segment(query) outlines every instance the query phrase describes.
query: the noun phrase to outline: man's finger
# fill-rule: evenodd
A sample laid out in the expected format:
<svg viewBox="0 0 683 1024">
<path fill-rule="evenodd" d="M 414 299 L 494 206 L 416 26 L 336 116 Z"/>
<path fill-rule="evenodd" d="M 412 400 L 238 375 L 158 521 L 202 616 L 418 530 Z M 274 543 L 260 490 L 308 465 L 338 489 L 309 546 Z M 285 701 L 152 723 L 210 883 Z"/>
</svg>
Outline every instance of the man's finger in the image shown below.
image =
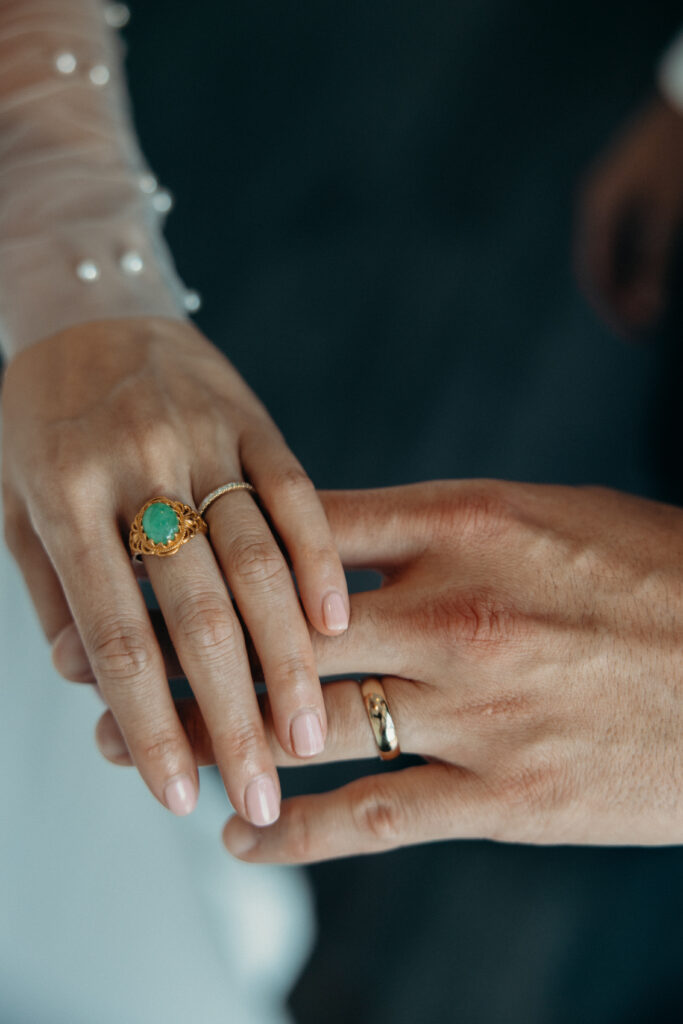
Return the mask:
<svg viewBox="0 0 683 1024">
<path fill-rule="evenodd" d="M 321 491 L 320 498 L 332 531 L 332 536 L 344 566 L 348 568 L 384 569 L 402 563 L 416 554 L 424 545 L 417 516 L 411 516 L 416 511 L 420 492 L 424 500 L 424 485 L 414 485 L 405 487 L 350 491 Z"/>
<path fill-rule="evenodd" d="M 323 693 L 328 721 L 328 734 L 324 751 L 306 763 L 317 763 L 379 757 L 358 682 L 346 680 L 323 685 Z M 418 753 L 424 749 L 426 732 L 425 715 L 419 712 L 424 684 L 401 679 L 384 677 L 382 681 L 402 749 L 406 753 Z M 199 766 L 215 764 L 215 757 L 210 736 L 197 701 L 184 699 L 176 702 L 177 712 L 190 742 Z M 108 711 L 100 719 L 96 728 L 96 742 L 103 756 L 117 764 L 124 765 L 132 764 L 124 739 L 113 715 Z M 267 738 L 278 767 L 301 767 L 301 760 L 284 751 L 275 734 L 268 698 L 265 694 L 259 698 L 265 722 Z"/>
<path fill-rule="evenodd" d="M 362 675 L 383 675 L 410 676 L 409 663 L 410 651 L 406 651 L 401 641 L 401 627 L 400 610 L 390 587 L 354 594 L 350 598 L 351 614 L 349 628 L 344 634 L 336 637 L 326 637 L 311 631 L 312 646 L 318 673 L 322 677 L 357 674 Z"/>
<path fill-rule="evenodd" d="M 490 739 L 465 719 L 445 718 L 439 709 L 443 702 L 434 688 L 425 683 L 385 676 L 381 680 L 402 753 L 434 758 L 454 758 L 459 765 L 477 765 L 488 758 Z M 368 759 L 379 762 L 379 754 L 358 681 L 342 680 L 323 685 L 323 694 L 328 722 L 328 736 L 324 751 L 305 763 L 324 763 Z M 215 765 L 216 760 L 210 735 L 197 702 L 192 698 L 176 700 L 176 709 L 199 766 Z M 126 766 L 132 764 L 123 736 L 112 713 L 107 710 L 96 725 L 96 743 L 104 757 L 116 764 Z M 264 692 L 259 698 L 268 743 L 277 767 L 302 767 L 302 761 L 283 749 L 274 730 L 268 697 Z"/>
<path fill-rule="evenodd" d="M 480 513 L 495 508 L 504 509 L 516 496 L 524 495 L 525 486 L 487 479 L 462 479 L 424 482 L 406 486 L 362 491 L 322 491 L 320 497 L 331 527 L 333 538 L 345 567 L 352 569 L 373 569 L 388 573 L 415 560 L 434 547 L 436 540 L 458 551 L 463 560 L 463 567 L 480 563 L 479 554 L 473 559 L 472 541 L 479 532 L 482 543 L 487 539 L 487 532 L 472 530 L 481 519 Z"/>
<path fill-rule="evenodd" d="M 230 818 L 223 831 L 223 841 L 229 852 L 244 861 L 298 864 L 360 854 L 381 852 L 407 845 L 451 838 L 484 838 L 496 834 L 498 807 L 478 777 L 462 768 L 440 764 L 430 764 L 360 779 L 332 792 L 289 799 L 283 802 L 280 820 L 266 829 L 255 829 L 236 817 Z"/>
</svg>

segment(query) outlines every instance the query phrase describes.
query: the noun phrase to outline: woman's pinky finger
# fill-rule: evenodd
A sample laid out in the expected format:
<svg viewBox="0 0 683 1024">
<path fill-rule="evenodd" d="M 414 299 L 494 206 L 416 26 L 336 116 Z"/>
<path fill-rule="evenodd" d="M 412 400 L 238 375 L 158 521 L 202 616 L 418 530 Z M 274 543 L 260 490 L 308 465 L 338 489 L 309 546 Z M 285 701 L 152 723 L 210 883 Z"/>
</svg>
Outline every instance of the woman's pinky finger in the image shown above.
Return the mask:
<svg viewBox="0 0 683 1024">
<path fill-rule="evenodd" d="M 301 599 L 309 621 L 318 632 L 334 637 L 347 630 L 349 619 L 349 599 L 345 575 L 321 501 L 309 477 L 273 427 L 268 431 L 247 433 L 241 440 L 240 453 L 243 468 L 247 474 L 285 547 L 295 573 Z"/>
<path fill-rule="evenodd" d="M 47 553 L 40 539 L 34 530 L 23 507 L 15 512 L 6 507 L 4 530 L 6 543 L 21 572 L 48 642 L 53 643 L 67 625 L 73 621 L 72 615 L 57 574 Z"/>
<path fill-rule="evenodd" d="M 279 821 L 264 829 L 255 829 L 236 816 L 228 821 L 223 831 L 223 842 L 229 852 L 243 861 L 300 864 L 354 855 L 381 852 L 408 845 L 451 838 L 485 838 L 493 834 L 493 808 L 491 795 L 476 775 L 462 768 L 441 764 L 428 764 L 362 778 L 332 792 L 293 798 L 283 802 Z"/>
</svg>

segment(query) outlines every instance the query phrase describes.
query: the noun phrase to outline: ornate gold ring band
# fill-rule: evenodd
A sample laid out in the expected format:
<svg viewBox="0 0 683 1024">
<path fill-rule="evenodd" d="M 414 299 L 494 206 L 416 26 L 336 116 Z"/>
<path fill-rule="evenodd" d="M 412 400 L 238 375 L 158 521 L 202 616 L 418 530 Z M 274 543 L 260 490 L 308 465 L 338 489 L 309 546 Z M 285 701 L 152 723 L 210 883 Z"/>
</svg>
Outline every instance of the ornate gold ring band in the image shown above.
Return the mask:
<svg viewBox="0 0 683 1024">
<path fill-rule="evenodd" d="M 199 515 L 203 516 L 211 504 L 218 498 L 227 493 L 240 490 L 255 493 L 255 488 L 249 483 L 242 481 L 234 481 L 225 484 L 209 493 L 200 504 L 198 511 Z"/>
<path fill-rule="evenodd" d="M 379 679 L 369 678 L 362 683 L 360 688 L 363 699 L 380 757 L 384 760 L 391 760 L 401 753 L 394 722 L 389 709 L 385 692 L 382 684 Z"/>
<path fill-rule="evenodd" d="M 129 546 L 134 561 L 142 561 L 142 555 L 169 556 L 175 554 L 181 546 L 198 534 L 207 532 L 207 525 L 198 512 L 189 505 L 161 496 L 150 499 L 142 506 L 132 523 L 129 535 Z"/>
</svg>

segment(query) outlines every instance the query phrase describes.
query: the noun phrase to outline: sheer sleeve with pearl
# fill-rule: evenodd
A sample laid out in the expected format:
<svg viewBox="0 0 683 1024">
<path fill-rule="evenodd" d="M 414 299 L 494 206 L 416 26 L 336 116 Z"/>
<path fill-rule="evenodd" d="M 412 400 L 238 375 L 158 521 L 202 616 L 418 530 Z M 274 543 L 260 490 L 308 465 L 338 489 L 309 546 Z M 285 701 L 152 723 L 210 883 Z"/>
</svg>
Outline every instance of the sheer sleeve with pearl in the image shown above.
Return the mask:
<svg viewBox="0 0 683 1024">
<path fill-rule="evenodd" d="M 163 220 L 171 205 L 171 195 L 158 184 L 140 151 L 131 118 L 123 68 L 124 44 L 118 32 L 129 18 L 127 5 L 93 0 L 0 0 L 0 345 L 8 358 L 33 342 L 75 323 L 112 317 L 154 315 L 184 318 L 199 306 L 198 296 L 185 288 L 176 273 L 162 233 Z"/>
</svg>

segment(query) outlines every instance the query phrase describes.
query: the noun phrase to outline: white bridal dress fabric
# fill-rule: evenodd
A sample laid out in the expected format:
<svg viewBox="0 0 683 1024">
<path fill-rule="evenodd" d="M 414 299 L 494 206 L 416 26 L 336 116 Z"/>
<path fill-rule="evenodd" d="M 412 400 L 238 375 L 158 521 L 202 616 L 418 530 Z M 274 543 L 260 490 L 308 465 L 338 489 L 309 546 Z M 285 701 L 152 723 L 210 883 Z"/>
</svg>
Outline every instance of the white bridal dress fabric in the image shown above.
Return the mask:
<svg viewBox="0 0 683 1024">
<path fill-rule="evenodd" d="M 282 1004 L 309 950 L 312 936 L 311 904 L 303 876 L 297 870 L 246 865 L 231 859 L 222 846 L 219 832 L 230 811 L 223 787 L 213 770 L 202 769 L 199 805 L 190 817 L 178 820 L 156 802 L 133 769 L 119 769 L 105 762 L 96 750 L 92 733 L 103 706 L 91 687 L 65 683 L 52 668 L 49 652 L 21 576 L 6 548 L 0 543 L 0 775 L 2 782 L 0 837 L 0 1023 L 5 1024 L 250 1024 L 282 1024 L 289 1019 Z"/>
</svg>

